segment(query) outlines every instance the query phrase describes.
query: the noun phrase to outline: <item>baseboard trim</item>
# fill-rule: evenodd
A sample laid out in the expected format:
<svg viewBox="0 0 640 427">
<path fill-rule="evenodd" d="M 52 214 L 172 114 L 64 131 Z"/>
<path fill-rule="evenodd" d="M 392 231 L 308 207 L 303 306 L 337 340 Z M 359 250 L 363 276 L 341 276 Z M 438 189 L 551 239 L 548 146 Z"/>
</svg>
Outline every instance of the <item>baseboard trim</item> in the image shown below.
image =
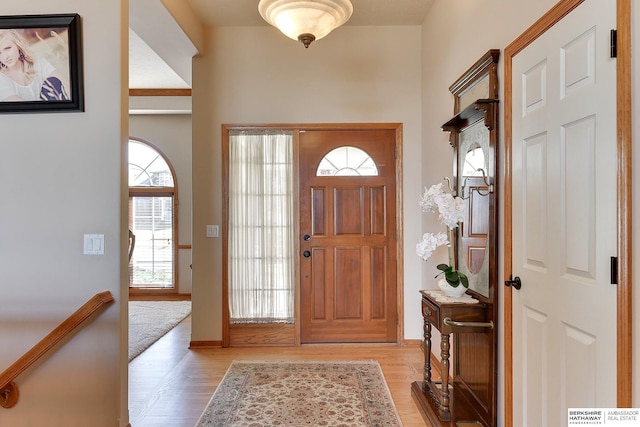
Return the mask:
<svg viewBox="0 0 640 427">
<path fill-rule="evenodd" d="M 172 290 L 160 290 L 130 289 L 129 297 L 129 301 L 191 301 L 191 293 L 178 293 Z"/>
<path fill-rule="evenodd" d="M 189 349 L 203 349 L 222 348 L 222 341 L 220 340 L 214 340 L 210 341 L 191 341 L 189 345 Z"/>
<path fill-rule="evenodd" d="M 415 339 L 406 339 L 401 342 L 401 346 L 404 347 L 420 347 L 424 350 L 424 345 L 423 340 Z"/>
</svg>

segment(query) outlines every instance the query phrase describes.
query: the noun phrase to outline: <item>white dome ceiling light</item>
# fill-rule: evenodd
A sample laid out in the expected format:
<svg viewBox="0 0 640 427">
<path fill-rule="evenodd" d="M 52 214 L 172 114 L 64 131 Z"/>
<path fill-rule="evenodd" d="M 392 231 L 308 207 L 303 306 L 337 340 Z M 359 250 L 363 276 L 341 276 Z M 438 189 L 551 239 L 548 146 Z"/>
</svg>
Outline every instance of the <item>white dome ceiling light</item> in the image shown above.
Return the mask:
<svg viewBox="0 0 640 427">
<path fill-rule="evenodd" d="M 307 48 L 312 41 L 322 39 L 333 30 L 348 21 L 354 11 L 350 0 L 260 0 L 258 7 L 259 12 L 265 21 L 277 28 L 289 38 L 300 41 Z"/>
</svg>

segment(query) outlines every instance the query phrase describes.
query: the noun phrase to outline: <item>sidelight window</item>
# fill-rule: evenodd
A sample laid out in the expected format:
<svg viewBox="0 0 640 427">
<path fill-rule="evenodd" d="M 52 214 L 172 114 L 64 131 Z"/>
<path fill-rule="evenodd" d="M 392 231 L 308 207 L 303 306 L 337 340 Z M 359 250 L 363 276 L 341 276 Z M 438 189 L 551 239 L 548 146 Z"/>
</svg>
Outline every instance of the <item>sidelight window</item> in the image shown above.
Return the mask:
<svg viewBox="0 0 640 427">
<path fill-rule="evenodd" d="M 294 235 L 293 186 L 293 132 L 275 131 L 257 131 L 253 133 L 236 132 L 229 134 L 229 194 L 228 281 L 230 318 L 232 323 L 244 323 L 293 322 L 294 310 Z"/>
</svg>

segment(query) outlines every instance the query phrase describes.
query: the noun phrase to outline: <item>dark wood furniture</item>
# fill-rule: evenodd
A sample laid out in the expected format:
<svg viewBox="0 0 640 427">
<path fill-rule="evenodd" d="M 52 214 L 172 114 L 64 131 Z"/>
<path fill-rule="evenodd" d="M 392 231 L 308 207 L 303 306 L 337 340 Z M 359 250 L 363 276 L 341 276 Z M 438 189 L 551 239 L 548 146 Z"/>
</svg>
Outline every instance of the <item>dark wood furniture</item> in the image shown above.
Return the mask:
<svg viewBox="0 0 640 427">
<path fill-rule="evenodd" d="M 477 333 L 492 329 L 494 325 L 492 321 L 487 321 L 489 305 L 481 302 L 471 303 L 463 303 L 439 302 L 433 295 L 438 292 L 422 291 L 422 311 L 424 322 L 424 333 L 425 355 L 429 355 L 432 349 L 431 336 L 432 325 L 441 333 L 440 352 L 442 366 L 441 381 L 432 381 L 430 357 L 425 356 L 424 381 L 412 384 L 412 392 L 420 407 L 421 412 L 425 415 L 433 425 L 450 425 L 446 422 L 457 422 L 461 419 L 468 423 L 481 418 L 481 414 L 475 412 L 472 405 L 465 399 L 465 404 L 460 403 L 464 395 L 449 382 L 450 360 L 450 335 L 461 333 Z"/>
<path fill-rule="evenodd" d="M 497 183 L 496 168 L 498 157 L 498 97 L 497 66 L 500 50 L 490 50 L 451 86 L 450 90 L 454 96 L 454 116 L 442 125 L 442 129 L 450 133 L 449 141 L 453 149 L 453 192 L 465 200 L 468 214 L 461 226 L 457 228 L 453 246 L 454 264 L 470 278 L 467 293 L 479 302 L 475 304 L 441 304 L 426 291 L 422 291 L 422 308 L 424 326 L 425 364 L 424 381 L 412 383 L 412 394 L 424 418 L 435 426 L 479 426 L 491 427 L 497 425 L 497 368 L 498 274 L 498 252 Z M 440 382 L 431 381 L 431 327 L 438 329 L 441 335 L 440 352 L 442 364 L 442 378 Z"/>
</svg>

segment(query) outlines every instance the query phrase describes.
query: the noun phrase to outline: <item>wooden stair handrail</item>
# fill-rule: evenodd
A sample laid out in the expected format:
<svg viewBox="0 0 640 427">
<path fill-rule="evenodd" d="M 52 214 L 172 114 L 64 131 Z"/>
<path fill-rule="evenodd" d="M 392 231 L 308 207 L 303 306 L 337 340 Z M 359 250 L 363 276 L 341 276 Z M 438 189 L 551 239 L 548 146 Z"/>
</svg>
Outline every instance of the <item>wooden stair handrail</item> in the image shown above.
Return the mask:
<svg viewBox="0 0 640 427">
<path fill-rule="evenodd" d="M 100 308 L 104 305 L 115 300 L 110 291 L 104 291 L 95 295 L 81 307 L 29 350 L 8 368 L 0 374 L 0 406 L 8 408 L 14 405 L 17 401 L 18 392 L 13 380 L 20 375 L 48 351 L 73 331 Z"/>
</svg>

